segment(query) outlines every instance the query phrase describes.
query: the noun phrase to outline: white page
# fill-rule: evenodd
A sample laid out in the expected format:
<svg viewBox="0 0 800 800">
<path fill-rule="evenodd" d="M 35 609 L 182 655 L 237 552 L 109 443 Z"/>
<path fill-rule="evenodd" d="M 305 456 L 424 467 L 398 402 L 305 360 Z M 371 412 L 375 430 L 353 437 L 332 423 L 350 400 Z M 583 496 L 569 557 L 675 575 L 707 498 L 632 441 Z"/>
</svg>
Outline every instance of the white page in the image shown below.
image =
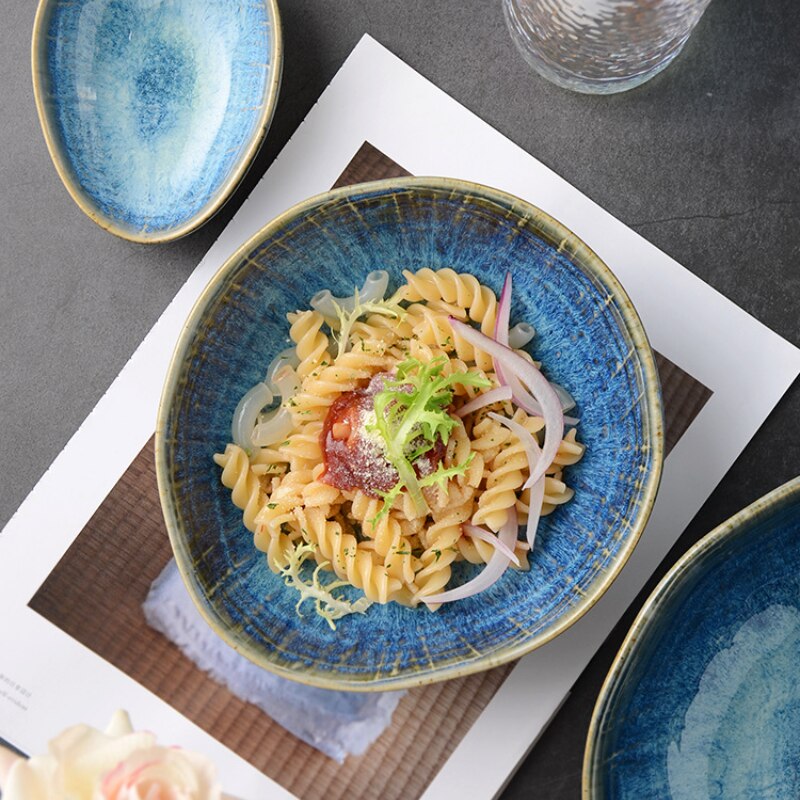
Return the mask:
<svg viewBox="0 0 800 800">
<path fill-rule="evenodd" d="M 609 265 L 629 292 L 655 348 L 713 391 L 713 395 L 667 459 L 659 496 L 649 525 L 628 564 L 599 604 L 570 630 L 520 662 L 425 793 L 427 800 L 456 797 L 489 798 L 498 792 L 565 697 L 570 687 L 633 598 L 800 371 L 800 352 L 741 310 L 391 55 L 371 38 L 364 37 L 309 115 L 148 335 L 114 383 L 0 535 L 0 638 L 17 646 L 0 650 L 0 735 L 29 752 L 42 752 L 53 733 L 83 719 L 101 727 L 117 706 L 130 710 L 136 726 L 158 731 L 160 741 L 181 744 L 208 754 L 219 765 L 226 791 L 249 800 L 292 796 L 151 693 L 27 608 L 26 604 L 152 434 L 159 396 L 172 349 L 186 316 L 203 287 L 231 253 L 272 217 L 308 196 L 328 189 L 365 140 L 414 174 L 453 176 L 497 186 L 539 206 L 581 236 Z M 747 380 L 736 365 L 748 362 Z M 480 757 L 481 770 L 470 768 Z M 681 303 L 663 302 L 679 296 Z"/>
</svg>

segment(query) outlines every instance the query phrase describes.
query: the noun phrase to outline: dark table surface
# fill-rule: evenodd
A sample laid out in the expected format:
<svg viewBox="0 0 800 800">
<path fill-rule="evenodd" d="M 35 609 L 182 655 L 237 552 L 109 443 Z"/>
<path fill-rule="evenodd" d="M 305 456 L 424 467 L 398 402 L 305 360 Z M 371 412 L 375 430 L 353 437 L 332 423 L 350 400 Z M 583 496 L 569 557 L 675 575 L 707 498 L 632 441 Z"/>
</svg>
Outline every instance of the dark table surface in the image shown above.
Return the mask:
<svg viewBox="0 0 800 800">
<path fill-rule="evenodd" d="M 89 221 L 68 196 L 52 166 L 36 116 L 31 88 L 29 48 L 35 3 L 3 0 L 0 40 L 0 228 L 0 462 L 6 466 L 0 488 L 0 526 L 5 523 L 100 397 L 327 85 L 363 33 L 368 32 L 423 75 L 779 334 L 800 346 L 800 6 L 792 0 L 714 0 L 678 60 L 660 76 L 630 93 L 607 97 L 572 94 L 548 84 L 530 71 L 509 40 L 498 0 L 282 0 L 285 58 L 283 87 L 271 132 L 250 173 L 223 211 L 201 230 L 176 243 L 147 248 L 111 236 Z M 734 512 L 800 472 L 800 389 L 792 388 L 698 514 L 574 687 L 573 693 L 504 792 L 505 800 L 527 797 L 555 800 L 579 796 L 583 747 L 592 709 L 603 679 L 635 613 L 662 574 L 693 542 Z"/>
</svg>

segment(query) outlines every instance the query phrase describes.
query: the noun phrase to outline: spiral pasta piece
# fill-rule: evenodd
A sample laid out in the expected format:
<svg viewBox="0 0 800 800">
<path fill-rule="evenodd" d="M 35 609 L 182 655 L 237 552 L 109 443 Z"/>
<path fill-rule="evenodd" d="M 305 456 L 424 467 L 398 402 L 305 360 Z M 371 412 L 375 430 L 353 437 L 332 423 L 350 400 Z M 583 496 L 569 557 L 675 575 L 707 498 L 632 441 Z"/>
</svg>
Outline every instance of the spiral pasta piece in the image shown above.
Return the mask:
<svg viewBox="0 0 800 800">
<path fill-rule="evenodd" d="M 296 344 L 296 352 L 300 363 L 296 369 L 297 376 L 302 379 L 319 367 L 322 362 L 331 362 L 331 357 L 328 351 L 329 338 L 320 330 L 325 323 L 324 317 L 316 311 L 309 310 L 293 314 L 287 315 L 291 324 L 289 332 L 290 339 Z"/>
<path fill-rule="evenodd" d="M 323 424 L 321 420 L 312 420 L 303 424 L 288 436 L 286 440 L 278 446 L 277 451 L 279 456 L 288 463 L 291 470 L 302 469 L 308 469 L 322 462 L 323 456 L 321 438 Z"/>
<path fill-rule="evenodd" d="M 509 441 L 511 434 L 508 429 L 488 417 L 484 417 L 474 424 L 472 431 L 471 449 L 481 455 L 484 464 L 490 464 L 499 453 L 502 447 Z"/>
<path fill-rule="evenodd" d="M 302 502 L 305 507 L 330 507 L 341 503 L 342 496 L 340 490 L 336 487 L 332 486 L 321 479 L 325 469 L 325 464 L 320 462 L 311 469 L 311 480 L 302 490 Z"/>
<path fill-rule="evenodd" d="M 576 440 L 576 431 L 573 427 L 564 437 L 560 444 L 552 465 L 551 466 L 552 471 L 559 470 L 564 467 L 576 464 L 582 457 L 585 450 L 585 446 Z"/>
<path fill-rule="evenodd" d="M 372 376 L 386 368 L 386 359 L 381 355 L 356 351 L 348 351 L 338 357 L 334 363 L 330 364 L 321 363 L 317 369 L 308 375 L 301 385 L 300 391 L 293 397 L 292 410 L 294 419 L 312 421 L 323 421 L 332 402 L 344 392 L 353 390 L 368 382 Z"/>
<path fill-rule="evenodd" d="M 496 550 L 490 543 L 464 535 L 457 543 L 459 557 L 473 564 L 482 564 L 488 562 Z M 518 540 L 515 544 L 514 552 L 519 562 L 518 568 L 512 562 L 512 566 L 525 572 L 529 567 L 528 556 L 529 548 L 526 542 Z"/>
<path fill-rule="evenodd" d="M 408 315 L 413 325 L 413 336 L 421 342 L 429 346 L 438 346 L 447 352 L 455 352 L 458 358 L 466 362 L 474 362 L 480 370 L 488 372 L 493 368 L 492 358 L 485 352 L 476 348 L 460 334 L 454 330 L 449 320 L 449 315 L 432 309 L 426 305 L 416 304 L 409 307 Z"/>
<path fill-rule="evenodd" d="M 420 558 L 422 569 L 415 575 L 415 583 L 419 589 L 413 599 L 419 601 L 442 590 L 451 579 L 451 565 L 458 555 L 458 543 L 462 536 L 462 525 L 469 520 L 472 513 L 474 489 L 470 487 L 460 487 L 451 484 L 448 491 L 449 503 L 440 509 L 432 511 L 433 522 L 421 538 L 426 547 Z"/>
<path fill-rule="evenodd" d="M 243 511 L 243 520 L 246 527 L 251 532 L 255 530 L 255 518 L 262 505 L 264 494 L 259 477 L 251 470 L 249 458 L 243 449 L 234 444 L 228 444 L 223 454 L 214 454 L 214 460 L 222 469 L 221 481 L 226 488 L 231 489 L 231 497 L 234 505 Z"/>
<path fill-rule="evenodd" d="M 529 463 L 525 449 L 516 434 L 509 432 L 510 436 L 501 446 L 491 462 L 490 470 L 486 478 L 486 488 L 479 498 L 478 507 L 472 522 L 477 525 L 486 524 L 491 530 L 496 532 L 504 525 L 508 518 L 508 510 L 517 503 L 517 496 L 529 474 Z M 513 419 L 531 432 L 540 429 L 539 418 L 530 417 L 520 410 L 515 413 Z"/>
<path fill-rule="evenodd" d="M 396 578 L 390 577 L 386 569 L 369 549 L 359 548 L 355 536 L 345 532 L 339 522 L 327 519 L 323 509 L 316 508 L 298 509 L 297 516 L 310 542 L 317 545 L 319 556 L 328 562 L 337 576 L 363 591 L 366 597 L 374 602 L 387 603 L 392 595 L 402 588 L 402 582 Z"/>
<path fill-rule="evenodd" d="M 470 319 L 480 325 L 482 331 L 488 335 L 493 333 L 496 313 L 497 299 L 493 291 L 480 283 L 476 277 L 470 274 L 460 274 L 451 269 L 434 270 L 424 268 L 414 273 L 409 270 L 402 271 L 409 288 L 406 298 L 412 301 L 425 300 L 430 303 L 439 300 L 462 307 L 467 312 Z"/>
</svg>

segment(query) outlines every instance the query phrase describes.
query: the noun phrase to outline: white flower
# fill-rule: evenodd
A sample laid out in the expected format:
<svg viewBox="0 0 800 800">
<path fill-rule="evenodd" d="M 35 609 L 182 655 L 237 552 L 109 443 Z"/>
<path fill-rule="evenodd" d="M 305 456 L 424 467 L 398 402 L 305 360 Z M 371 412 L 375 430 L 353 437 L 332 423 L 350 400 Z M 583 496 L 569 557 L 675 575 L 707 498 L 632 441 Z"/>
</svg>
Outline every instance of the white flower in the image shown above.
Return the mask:
<svg viewBox="0 0 800 800">
<path fill-rule="evenodd" d="M 179 748 L 159 746 L 153 734 L 133 731 L 128 714 L 118 710 L 104 733 L 86 725 L 77 725 L 66 730 L 49 743 L 48 754 L 25 759 L 14 756 L 7 751 L 0 752 L 0 784 L 4 800 L 112 800 L 223 800 L 214 766 L 202 756 Z"/>
</svg>

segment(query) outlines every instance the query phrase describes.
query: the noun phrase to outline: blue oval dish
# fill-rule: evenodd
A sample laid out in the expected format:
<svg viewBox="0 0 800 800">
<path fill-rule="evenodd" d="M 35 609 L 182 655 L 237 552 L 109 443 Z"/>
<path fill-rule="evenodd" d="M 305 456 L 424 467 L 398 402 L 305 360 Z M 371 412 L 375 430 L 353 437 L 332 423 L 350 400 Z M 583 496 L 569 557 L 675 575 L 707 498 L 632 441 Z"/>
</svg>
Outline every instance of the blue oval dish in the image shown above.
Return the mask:
<svg viewBox="0 0 800 800">
<path fill-rule="evenodd" d="M 129 240 L 151 243 L 177 239 L 202 225 L 223 205 L 246 172 L 270 125 L 279 90 L 282 66 L 281 33 L 276 0 L 242 3 L 231 0 L 175 0 L 166 3 L 147 0 L 41 0 L 34 25 L 32 47 L 33 86 L 38 113 L 50 154 L 63 183 L 80 208 L 104 229 Z"/>
<path fill-rule="evenodd" d="M 164 389 L 156 436 L 156 457 L 162 505 L 176 559 L 193 598 L 211 625 L 223 638 L 255 662 L 282 675 L 324 687 L 357 690 L 396 689 L 478 671 L 517 658 L 562 632 L 587 610 L 607 588 L 631 552 L 648 517 L 660 478 L 663 446 L 660 393 L 652 352 L 632 305 L 614 276 L 576 237 L 541 211 L 511 196 L 489 188 L 447 179 L 405 178 L 347 187 L 310 199 L 272 221 L 230 258 L 206 288 L 185 326 Z M 245 391 L 261 379 L 271 358 L 287 345 L 287 312 L 307 307 L 314 293 L 327 287 L 337 296 L 349 295 L 371 270 L 386 269 L 397 287 L 403 270 L 427 266 L 474 274 L 499 293 L 507 269 L 515 275 L 512 320 L 532 322 L 538 332 L 533 351 L 551 378 L 569 389 L 578 402 L 579 436 L 587 447 L 585 457 L 569 472 L 575 498 L 543 520 L 529 572 L 510 571 L 488 591 L 432 612 L 389 604 L 340 620 L 335 632 L 310 610 L 302 619 L 294 610 L 299 595 L 269 571 L 264 554 L 256 550 L 211 457 L 229 441 L 232 412 Z M 461 576 L 466 580 L 477 568 L 466 565 Z"/>
<path fill-rule="evenodd" d="M 776 800 L 800 798 L 800 481 L 798 477 L 751 505 L 704 537 L 675 564 L 647 601 L 624 642 L 598 699 L 589 733 L 584 766 L 583 798 L 594 800 L 657 798 L 665 800 L 700 800 L 704 798 L 770 798 Z"/>
</svg>

